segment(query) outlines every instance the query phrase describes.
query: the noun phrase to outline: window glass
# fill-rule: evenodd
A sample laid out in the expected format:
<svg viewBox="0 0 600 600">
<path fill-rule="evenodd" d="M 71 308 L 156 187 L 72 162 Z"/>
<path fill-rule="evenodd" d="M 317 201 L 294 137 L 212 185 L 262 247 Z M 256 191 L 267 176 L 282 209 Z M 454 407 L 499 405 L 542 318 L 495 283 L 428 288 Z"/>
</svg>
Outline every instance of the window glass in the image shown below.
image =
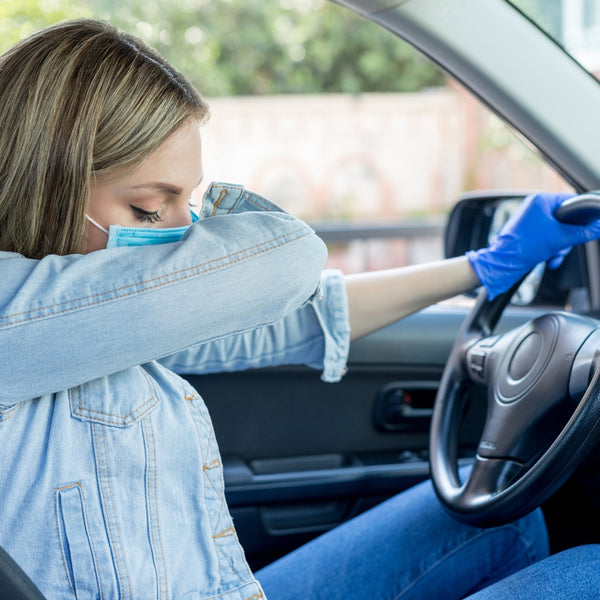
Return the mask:
<svg viewBox="0 0 600 600">
<path fill-rule="evenodd" d="M 600 77 L 600 0 L 509 0 L 512 4 L 524 13 L 557 42 L 574 58 L 592 74 L 596 77 Z"/>
<path fill-rule="evenodd" d="M 330 265 L 353 271 L 418 263 L 443 257 L 442 232 L 447 214 L 462 193 L 469 190 L 510 189 L 526 190 L 541 189 L 561 191 L 568 189 L 564 181 L 498 119 L 460 88 L 448 81 L 437 87 L 414 92 L 349 95 L 342 94 L 228 98 L 211 98 L 212 118 L 205 128 L 205 168 L 208 179 L 239 181 L 274 200 L 294 214 L 311 222 L 319 230 L 330 232 Z M 333 228 L 338 228 L 337 237 L 349 241 L 334 241 Z"/>
<path fill-rule="evenodd" d="M 330 246 L 329 264 L 350 272 L 419 263 L 443 257 L 442 231 L 448 212 L 464 191 L 481 189 L 566 190 L 565 183 L 493 114 L 405 43 L 383 29 L 340 6 L 325 0 L 55 0 L 29 0 L 25 8 L 20 0 L 3 0 L 0 10 L 5 46 L 39 27 L 68 17 L 101 17 L 145 39 L 192 80 L 211 105 L 212 117 L 204 129 L 205 181 L 217 180 L 241 183 L 281 204 L 284 208 L 313 224 Z M 599 16 L 594 1 L 581 4 L 591 28 Z M 555 27 L 559 13 L 555 6 L 546 13 L 549 26 Z M 553 4 L 545 0 L 539 6 Z"/>
</svg>

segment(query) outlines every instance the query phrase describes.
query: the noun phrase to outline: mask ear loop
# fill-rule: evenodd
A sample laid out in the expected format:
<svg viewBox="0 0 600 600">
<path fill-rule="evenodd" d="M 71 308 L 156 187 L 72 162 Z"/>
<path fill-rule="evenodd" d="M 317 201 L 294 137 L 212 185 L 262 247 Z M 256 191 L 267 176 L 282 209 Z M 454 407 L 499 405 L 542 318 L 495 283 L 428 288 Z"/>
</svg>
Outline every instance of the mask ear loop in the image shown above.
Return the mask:
<svg viewBox="0 0 600 600">
<path fill-rule="evenodd" d="M 95 226 L 102 231 L 108 235 L 109 235 L 109 230 L 106 229 L 99 224 L 89 216 L 90 215 L 85 214 L 85 218 L 89 221 Z"/>
</svg>

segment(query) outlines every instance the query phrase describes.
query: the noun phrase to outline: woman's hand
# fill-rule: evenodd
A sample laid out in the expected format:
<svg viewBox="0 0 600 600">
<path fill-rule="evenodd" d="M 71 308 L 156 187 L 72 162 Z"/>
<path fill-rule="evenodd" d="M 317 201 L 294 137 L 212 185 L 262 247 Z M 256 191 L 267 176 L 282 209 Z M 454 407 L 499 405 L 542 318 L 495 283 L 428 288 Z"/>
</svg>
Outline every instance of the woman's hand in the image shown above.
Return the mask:
<svg viewBox="0 0 600 600">
<path fill-rule="evenodd" d="M 562 224 L 553 215 L 558 206 L 573 194 L 551 194 L 545 193 L 528 196 L 518 212 L 505 225 L 497 238 L 488 248 L 469 252 L 466 256 L 422 265 L 347 276 L 345 280 L 348 296 L 352 339 L 359 337 L 434 303 L 477 287 L 480 282 L 485 285 L 489 300 L 508 290 L 537 264 L 546 261 L 552 269 L 558 267 L 572 247 L 600 237 L 600 220 L 586 226 Z"/>
<path fill-rule="evenodd" d="M 508 290 L 538 263 L 546 262 L 550 268 L 557 268 L 573 246 L 600 238 L 600 220 L 587 225 L 570 225 L 559 222 L 554 216 L 554 212 L 563 202 L 574 194 L 561 194 L 539 193 L 527 197 L 518 211 L 505 225 L 496 239 L 488 248 L 468 252 L 467 256 L 479 279 L 486 289 L 490 300 Z"/>
</svg>

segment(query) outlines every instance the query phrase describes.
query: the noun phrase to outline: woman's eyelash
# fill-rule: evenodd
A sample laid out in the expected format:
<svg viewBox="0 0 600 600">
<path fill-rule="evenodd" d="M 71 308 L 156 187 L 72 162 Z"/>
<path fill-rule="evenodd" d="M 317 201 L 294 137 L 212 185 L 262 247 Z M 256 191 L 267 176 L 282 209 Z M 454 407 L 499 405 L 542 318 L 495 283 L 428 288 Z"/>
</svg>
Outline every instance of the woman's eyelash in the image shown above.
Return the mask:
<svg viewBox="0 0 600 600">
<path fill-rule="evenodd" d="M 159 222 L 163 220 L 158 214 L 158 210 L 153 212 L 142 209 L 131 204 L 130 207 L 136 214 L 136 216 L 140 221 L 152 224 Z"/>
</svg>

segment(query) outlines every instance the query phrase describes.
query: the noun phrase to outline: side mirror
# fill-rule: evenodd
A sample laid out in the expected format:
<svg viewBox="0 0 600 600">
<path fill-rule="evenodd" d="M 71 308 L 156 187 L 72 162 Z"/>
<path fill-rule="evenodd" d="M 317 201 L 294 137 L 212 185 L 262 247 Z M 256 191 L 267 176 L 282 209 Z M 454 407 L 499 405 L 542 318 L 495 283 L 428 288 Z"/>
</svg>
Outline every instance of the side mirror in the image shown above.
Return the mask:
<svg viewBox="0 0 600 600">
<path fill-rule="evenodd" d="M 475 250 L 487 246 L 505 223 L 516 210 L 527 194 L 526 192 L 506 193 L 473 193 L 465 194 L 454 207 L 449 217 L 446 228 L 444 242 L 444 249 L 446 258 L 460 256 L 470 250 Z"/>
</svg>

